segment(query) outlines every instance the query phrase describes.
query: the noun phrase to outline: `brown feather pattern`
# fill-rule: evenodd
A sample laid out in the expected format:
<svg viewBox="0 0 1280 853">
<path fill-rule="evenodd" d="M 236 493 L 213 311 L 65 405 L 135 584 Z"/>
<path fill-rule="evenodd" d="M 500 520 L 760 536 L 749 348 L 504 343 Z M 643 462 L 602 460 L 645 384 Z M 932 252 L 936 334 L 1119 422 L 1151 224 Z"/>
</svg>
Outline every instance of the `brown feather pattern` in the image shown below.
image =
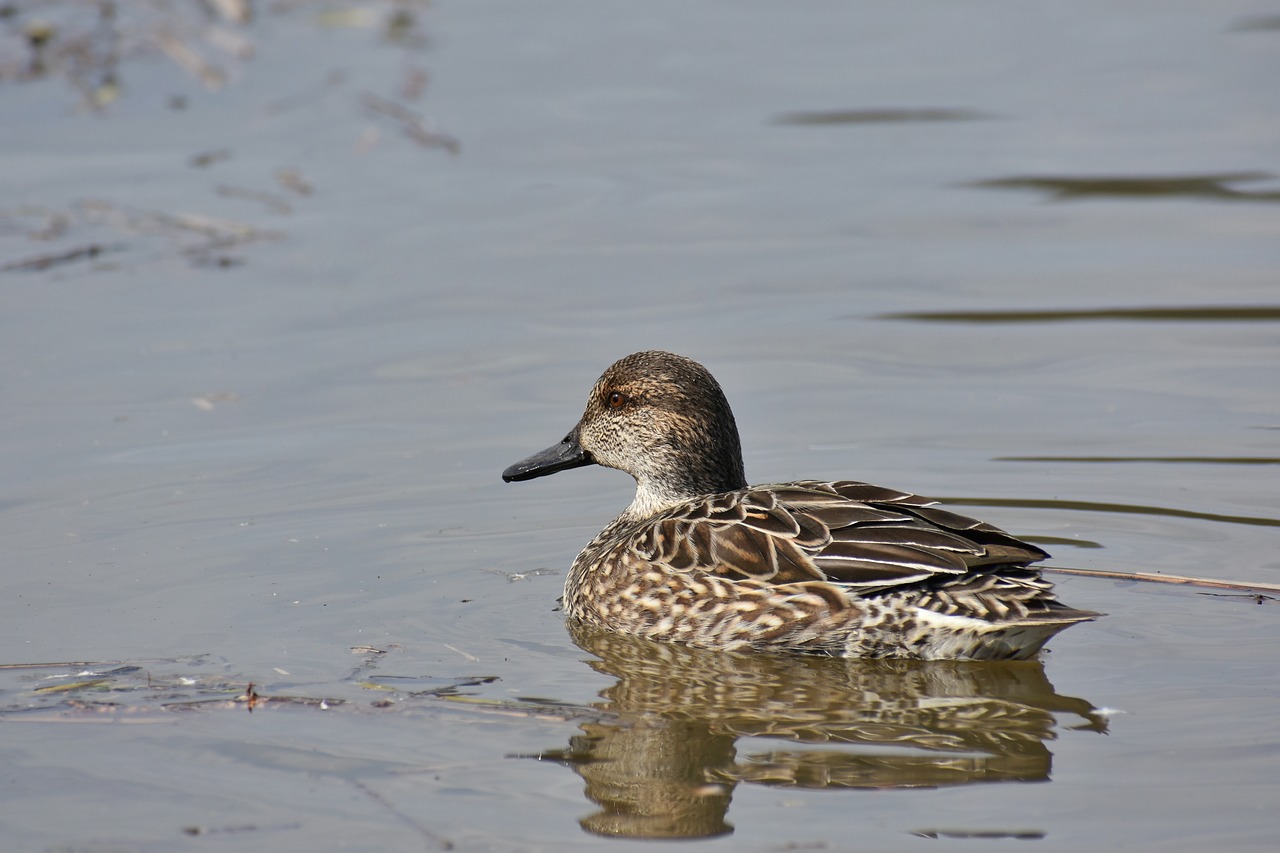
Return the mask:
<svg viewBox="0 0 1280 853">
<path fill-rule="evenodd" d="M 988 524 L 942 509 L 917 496 L 854 482 L 803 482 L 732 491 L 679 504 L 638 525 L 623 517 L 600 534 L 578 557 L 566 588 L 566 608 L 574 617 L 625 632 L 699 645 L 768 648 L 899 657 L 930 656 L 927 643 L 913 650 L 909 639 L 930 630 L 909 614 L 922 611 L 976 621 L 971 633 L 985 625 L 995 634 L 1003 627 L 1042 625 L 1045 638 L 1067 625 L 1096 615 L 1061 606 L 1031 563 L 1045 553 Z M 1021 657 L 1028 647 L 976 641 L 963 657 Z M 617 579 L 634 580 L 616 595 Z"/>
<path fill-rule="evenodd" d="M 700 364 L 668 353 L 646 352 L 621 359 L 598 380 L 580 423 L 562 443 L 509 468 L 505 479 L 523 479 L 592 462 L 627 471 L 637 480 L 636 500 L 577 555 L 565 583 L 564 609 L 570 617 L 615 631 L 712 648 L 780 650 L 850 656 L 917 658 L 1024 658 L 1035 654 L 1046 640 L 1062 628 L 1099 615 L 1061 605 L 1032 563 L 1048 556 L 1044 551 L 984 522 L 938 507 L 935 502 L 909 493 L 855 481 L 805 481 L 748 487 L 744 481 L 736 425 L 718 384 Z"/>
</svg>

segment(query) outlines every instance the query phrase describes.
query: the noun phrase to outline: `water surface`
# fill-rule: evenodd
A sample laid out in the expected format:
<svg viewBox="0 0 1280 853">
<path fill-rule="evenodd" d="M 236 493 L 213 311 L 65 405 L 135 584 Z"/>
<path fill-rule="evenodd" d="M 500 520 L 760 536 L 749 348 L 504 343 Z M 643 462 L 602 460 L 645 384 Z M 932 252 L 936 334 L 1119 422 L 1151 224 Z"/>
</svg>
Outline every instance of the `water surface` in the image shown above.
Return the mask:
<svg viewBox="0 0 1280 853">
<path fill-rule="evenodd" d="M 792 6 L 767 3 L 388 3 L 241 6 L 171 2 L 15 7 L 0 41 L 0 381 L 4 390 L 0 654 L 0 824 L 19 849 L 364 849 L 599 850 L 614 836 L 698 838 L 699 849 L 919 849 L 1019 839 L 1040 849 L 1274 849 L 1280 760 L 1275 723 L 1278 610 L 1266 590 L 1196 588 L 1062 574 L 1063 600 L 1110 616 L 1061 634 L 1040 661 L 1017 666 L 909 665 L 720 656 L 568 632 L 554 605 L 572 555 L 630 499 L 626 476 L 595 468 L 504 486 L 501 469 L 565 434 L 599 371 L 626 352 L 659 346 L 696 357 L 717 375 L 736 410 L 752 481 L 846 476 L 931 495 L 1046 546 L 1061 568 L 1277 585 L 1280 360 L 1274 10 L 1256 2 Z"/>
</svg>

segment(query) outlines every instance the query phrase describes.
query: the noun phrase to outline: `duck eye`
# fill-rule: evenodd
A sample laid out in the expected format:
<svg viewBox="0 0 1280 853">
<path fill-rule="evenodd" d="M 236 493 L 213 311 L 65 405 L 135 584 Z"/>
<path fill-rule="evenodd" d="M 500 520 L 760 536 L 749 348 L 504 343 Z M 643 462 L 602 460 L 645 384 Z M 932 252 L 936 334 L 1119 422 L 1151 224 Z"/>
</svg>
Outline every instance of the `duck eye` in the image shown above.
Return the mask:
<svg viewBox="0 0 1280 853">
<path fill-rule="evenodd" d="M 607 397 L 607 405 L 612 409 L 621 409 L 630 399 L 624 394 L 618 391 L 611 391 Z"/>
</svg>

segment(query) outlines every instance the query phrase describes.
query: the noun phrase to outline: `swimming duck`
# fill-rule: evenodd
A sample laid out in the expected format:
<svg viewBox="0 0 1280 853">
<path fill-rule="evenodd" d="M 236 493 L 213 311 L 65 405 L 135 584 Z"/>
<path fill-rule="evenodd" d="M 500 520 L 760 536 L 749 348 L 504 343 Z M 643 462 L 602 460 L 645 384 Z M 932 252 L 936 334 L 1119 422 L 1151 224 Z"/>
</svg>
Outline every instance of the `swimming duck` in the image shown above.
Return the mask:
<svg viewBox="0 0 1280 853">
<path fill-rule="evenodd" d="M 730 651 L 756 650 L 899 659 L 1023 659 L 1032 657 L 1057 631 L 1101 615 L 1061 605 L 1033 564 L 1049 554 L 991 525 L 939 508 L 934 500 L 862 482 L 809 480 L 753 486 L 746 484 L 737 424 L 720 385 L 700 363 L 668 352 L 645 351 L 622 358 L 607 369 L 590 392 L 582 419 L 561 442 L 504 470 L 503 481 L 522 481 L 593 463 L 627 472 L 637 481 L 635 500 L 579 552 L 566 577 L 563 606 L 570 618 L 625 634 Z"/>
</svg>

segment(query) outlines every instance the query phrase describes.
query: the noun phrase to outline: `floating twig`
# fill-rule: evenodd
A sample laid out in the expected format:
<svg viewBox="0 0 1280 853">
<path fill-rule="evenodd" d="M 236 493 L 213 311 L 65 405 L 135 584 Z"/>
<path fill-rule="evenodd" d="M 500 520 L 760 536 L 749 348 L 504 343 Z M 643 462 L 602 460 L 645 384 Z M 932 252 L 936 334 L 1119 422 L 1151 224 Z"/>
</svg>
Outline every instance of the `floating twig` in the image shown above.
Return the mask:
<svg viewBox="0 0 1280 853">
<path fill-rule="evenodd" d="M 1241 598 L 1250 600 L 1259 605 L 1269 601 L 1280 601 L 1278 598 L 1261 593 L 1250 592 L 1236 593 L 1223 593 L 1201 592 L 1200 595 L 1230 598 Z"/>
<path fill-rule="evenodd" d="M 1227 581 L 1185 576 L 1138 572 L 1126 572 L 1067 568 L 1047 566 L 1041 569 L 1046 572 L 1078 576 L 1196 586 L 1211 588 L 1238 590 L 1242 591 L 1261 590 L 1272 592 L 1280 592 L 1280 584 L 1272 584 L 1257 582 Z"/>
<path fill-rule="evenodd" d="M 81 681 L 63 684 L 43 686 L 35 688 L 34 692 L 38 694 L 50 694 L 76 691 L 79 690 L 100 687 L 110 682 L 106 679 L 90 679 L 92 680 Z"/>
<path fill-rule="evenodd" d="M 91 260 L 108 251 L 119 250 L 121 246 L 109 246 L 102 244 L 90 244 L 55 253 L 46 254 L 7 263 L 0 265 L 0 272 L 19 271 L 42 271 L 57 265 L 86 260 Z"/>
</svg>

